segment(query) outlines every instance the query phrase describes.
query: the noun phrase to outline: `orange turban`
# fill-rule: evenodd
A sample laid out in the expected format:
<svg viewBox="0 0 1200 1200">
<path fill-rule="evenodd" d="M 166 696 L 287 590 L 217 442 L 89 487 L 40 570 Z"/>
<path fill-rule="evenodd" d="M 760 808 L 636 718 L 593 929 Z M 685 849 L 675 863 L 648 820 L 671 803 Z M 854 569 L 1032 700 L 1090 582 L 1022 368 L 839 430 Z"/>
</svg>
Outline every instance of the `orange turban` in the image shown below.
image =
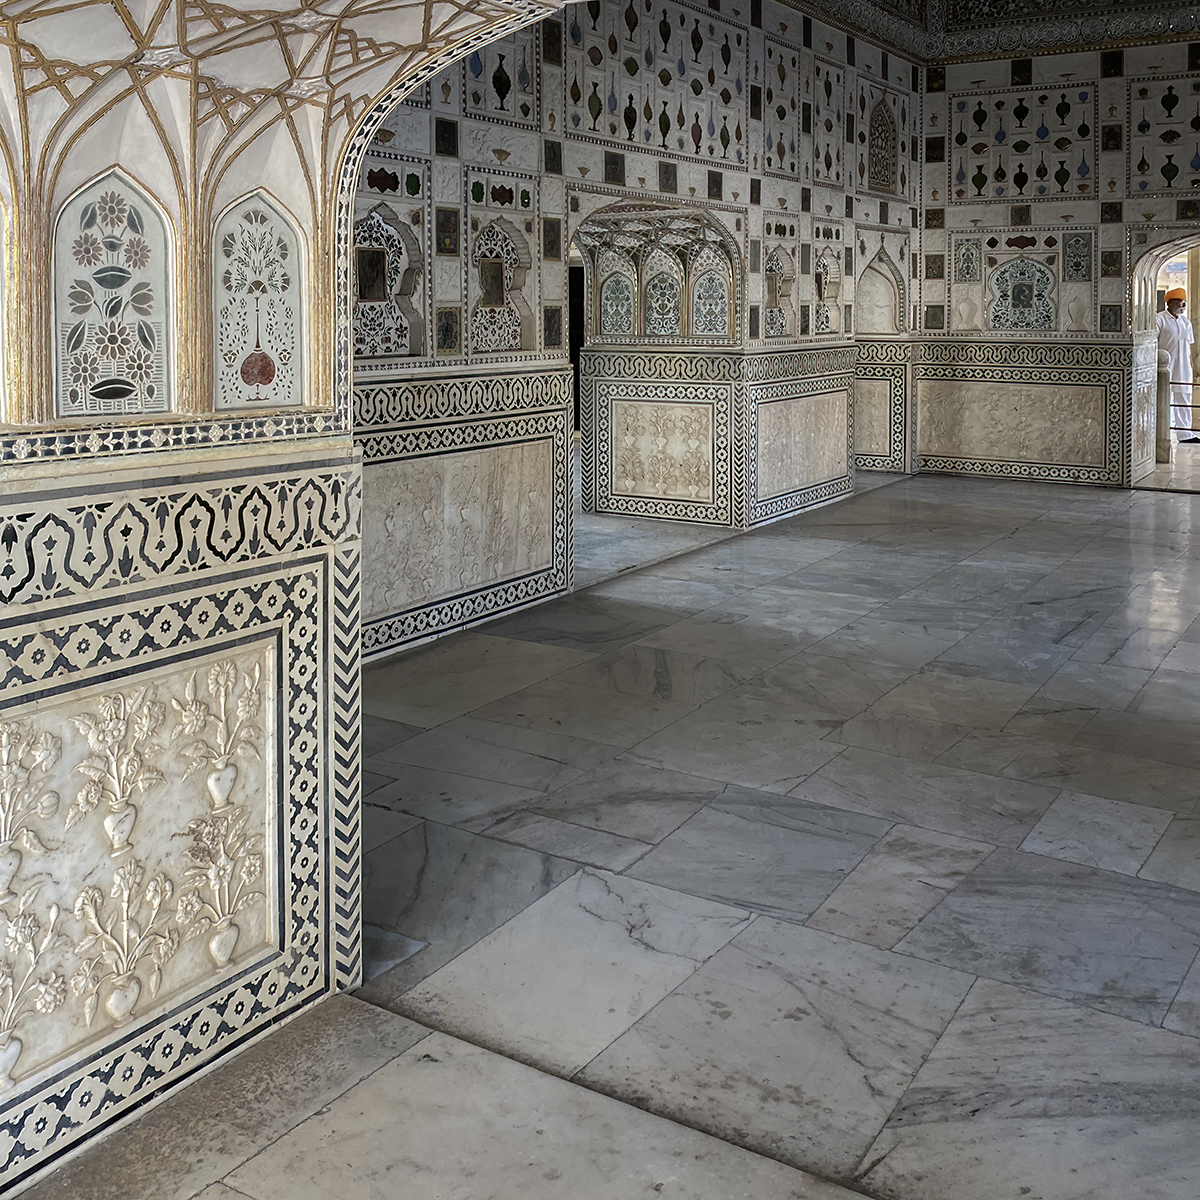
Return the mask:
<svg viewBox="0 0 1200 1200">
<path fill-rule="evenodd" d="M 1177 288 L 1166 291 L 1163 301 L 1168 302 L 1172 300 L 1181 300 L 1186 301 L 1187 297 L 1187 291 L 1183 288 Z"/>
</svg>

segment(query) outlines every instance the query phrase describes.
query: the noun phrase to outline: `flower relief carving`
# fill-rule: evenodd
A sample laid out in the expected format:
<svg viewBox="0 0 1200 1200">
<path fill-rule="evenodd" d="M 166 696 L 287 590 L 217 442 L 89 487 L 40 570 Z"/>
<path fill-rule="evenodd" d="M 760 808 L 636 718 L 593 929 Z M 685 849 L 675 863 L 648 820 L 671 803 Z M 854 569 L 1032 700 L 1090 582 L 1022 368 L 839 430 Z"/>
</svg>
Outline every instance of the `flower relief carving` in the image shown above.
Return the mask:
<svg viewBox="0 0 1200 1200">
<path fill-rule="evenodd" d="M 634 295 L 636 275 L 633 265 L 626 256 L 605 248 L 600 254 L 596 272 L 597 277 L 601 280 L 599 302 L 599 323 L 601 336 L 632 336 L 634 332 Z"/>
<path fill-rule="evenodd" d="M 289 222 L 258 193 L 225 213 L 217 224 L 215 238 L 217 373 L 216 408 L 230 408 L 257 401 L 283 407 L 302 403 L 301 298 L 299 240 Z"/>
<path fill-rule="evenodd" d="M 989 281 L 991 297 L 988 307 L 989 326 L 993 328 L 1020 330 L 1054 329 L 1057 321 L 1056 309 L 1051 299 L 1056 283 L 1055 275 L 1045 266 L 1031 259 L 1022 257 L 1008 261 L 994 271 Z"/>
<path fill-rule="evenodd" d="M 788 336 L 789 331 L 787 295 L 792 279 L 791 264 L 781 249 L 774 249 L 768 254 L 764 264 L 764 334 L 767 338 Z"/>
<path fill-rule="evenodd" d="M 165 222 L 154 202 L 123 176 L 113 172 L 87 186 L 64 206 L 56 225 L 54 239 L 56 402 L 58 415 L 65 417 L 98 416 L 166 412 L 170 403 L 167 312 L 169 300 L 169 245 Z"/>
<path fill-rule="evenodd" d="M 185 853 L 191 862 L 183 874 L 191 886 L 180 896 L 176 918 L 186 941 L 208 933 L 207 948 L 215 966 L 224 967 L 233 957 L 241 930 L 234 918 L 251 904 L 266 898 L 251 886 L 263 874 L 263 836 L 245 832 L 250 810 L 230 800 L 239 777 L 238 759 L 262 760 L 263 731 L 254 723 L 262 707 L 262 681 L 259 663 L 241 677 L 233 661 L 220 661 L 208 669 L 206 680 L 209 700 L 201 700 L 194 672 L 185 687 L 183 701 L 171 700 L 179 719 L 170 739 L 191 738 L 180 753 L 191 760 L 184 773 L 184 780 L 203 769 L 211 808 L 206 816 L 192 820 L 179 835 L 192 839 Z"/>
<path fill-rule="evenodd" d="M 897 192 L 898 132 L 895 118 L 886 96 L 878 101 L 871 110 L 868 127 L 868 185 L 871 190 L 893 193 Z"/>
</svg>

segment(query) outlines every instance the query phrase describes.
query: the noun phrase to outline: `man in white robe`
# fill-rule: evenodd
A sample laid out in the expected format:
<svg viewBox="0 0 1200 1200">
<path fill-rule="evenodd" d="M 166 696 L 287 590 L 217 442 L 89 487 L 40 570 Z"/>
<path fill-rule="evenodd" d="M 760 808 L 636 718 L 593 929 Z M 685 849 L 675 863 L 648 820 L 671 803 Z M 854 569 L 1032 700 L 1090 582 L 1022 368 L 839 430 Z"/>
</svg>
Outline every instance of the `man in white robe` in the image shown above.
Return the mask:
<svg viewBox="0 0 1200 1200">
<path fill-rule="evenodd" d="M 1159 349 L 1168 352 L 1170 361 L 1171 399 L 1171 424 L 1179 442 L 1200 442 L 1200 433 L 1193 430 L 1191 349 L 1194 339 L 1192 324 L 1186 313 L 1186 289 L 1178 288 L 1167 291 L 1165 296 L 1166 310 L 1158 314 L 1157 320 Z"/>
</svg>

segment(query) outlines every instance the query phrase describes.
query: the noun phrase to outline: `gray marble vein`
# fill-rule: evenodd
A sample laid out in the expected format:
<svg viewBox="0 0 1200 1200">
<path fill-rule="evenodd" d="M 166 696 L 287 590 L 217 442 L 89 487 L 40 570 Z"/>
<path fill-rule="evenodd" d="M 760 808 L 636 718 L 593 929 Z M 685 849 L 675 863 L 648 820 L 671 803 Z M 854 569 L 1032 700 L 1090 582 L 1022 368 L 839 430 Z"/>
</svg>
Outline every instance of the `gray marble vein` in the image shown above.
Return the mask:
<svg viewBox="0 0 1200 1200">
<path fill-rule="evenodd" d="M 577 1078 L 588 1085 L 758 1151 L 835 1179 L 848 1178 L 969 988 L 972 977 L 790 924 L 761 917 L 592 1062 Z"/>
<path fill-rule="evenodd" d="M 362 756 L 366 758 L 385 750 L 421 732 L 421 727 L 379 717 L 364 712 L 362 719 Z"/>
<path fill-rule="evenodd" d="M 1005 982 L 1016 984 L 1150 1024 L 1160 1024 L 1200 946 L 1200 894 L 1041 856 L 1000 849 L 987 859 L 897 945 L 897 950 Z"/>
<path fill-rule="evenodd" d="M 626 872 L 666 887 L 800 922 L 819 905 L 888 829 L 888 822 L 759 793 L 756 801 L 725 799 L 698 812 Z"/>
<path fill-rule="evenodd" d="M 775 666 L 731 693 L 731 701 L 747 698 L 821 717 L 851 718 L 861 713 L 909 677 L 909 669 L 886 662 L 829 656 L 813 652 L 813 648 Z"/>
<path fill-rule="evenodd" d="M 650 696 L 665 700 L 696 705 L 701 704 L 734 688 L 757 673 L 757 666 L 744 661 L 735 653 L 720 657 L 708 657 L 641 643 L 636 643 L 562 673 L 559 679 L 564 682 L 631 695 Z"/>
<path fill-rule="evenodd" d="M 427 948 L 373 981 L 359 994 L 373 1003 L 389 1006 L 400 993 L 438 968 L 579 870 L 577 863 L 429 822 L 424 823 L 363 857 L 363 908 L 370 922 L 428 944 Z"/>
<path fill-rule="evenodd" d="M 398 1005 L 406 1014 L 557 1074 L 573 1074 L 664 997 L 753 919 L 745 910 L 673 892 L 638 880 L 585 870 L 555 889 L 408 992 Z"/>
<path fill-rule="evenodd" d="M 487 634 L 589 653 L 606 653 L 672 624 L 680 619 L 680 614 L 670 608 L 643 604 L 581 592 L 545 603 L 490 623 L 485 627 Z"/>
<path fill-rule="evenodd" d="M 1195 1195 L 1200 1166 L 1196 1130 L 1200 1115 L 1200 1042 L 1002 984 L 983 980 L 976 983 L 873 1146 L 864 1155 L 855 1181 L 871 1194 L 897 1200 L 919 1194 L 921 1200 L 951 1200 L 1031 1197 L 1043 1200 L 1184 1200 Z"/>
<path fill-rule="evenodd" d="M 705 620 L 698 617 L 688 619 L 641 638 L 643 646 L 672 650 L 691 655 L 709 658 L 734 660 L 742 673 L 756 673 L 774 665 L 795 654 L 799 648 L 793 638 L 784 633 L 762 629 L 738 623 Z"/>
<path fill-rule="evenodd" d="M 396 812 L 388 808 L 383 808 L 366 802 L 362 808 L 362 820 L 361 847 L 362 853 L 366 854 L 421 823 L 422 818 L 410 814 Z"/>
<path fill-rule="evenodd" d="M 493 821 L 484 819 L 467 827 L 488 837 L 510 842 L 563 859 L 616 872 L 621 871 L 637 861 L 648 849 L 647 843 L 599 830 L 586 828 L 534 812 L 526 811 L 510 814 Z"/>
<path fill-rule="evenodd" d="M 321 1118 L 303 1124 L 229 1176 L 229 1182 L 253 1200 L 464 1200 L 504 1197 L 525 1200 L 631 1200 L 634 1196 L 678 1200 L 856 1200 L 851 1192 L 781 1164 L 549 1076 L 438 1032 L 341 1097 Z"/>
<path fill-rule="evenodd" d="M 533 802 L 530 810 L 574 824 L 618 834 L 648 843 L 658 842 L 706 804 L 741 789 L 723 782 L 646 766 L 619 758 L 606 763 L 569 784 Z"/>
<path fill-rule="evenodd" d="M 1173 1001 L 1163 1024 L 1165 1028 L 1200 1039 L 1200 954 L 1198 954 Z"/>
<path fill-rule="evenodd" d="M 868 750 L 851 747 L 788 793 L 811 802 L 868 814 L 961 837 L 1016 847 L 1034 826 L 1057 794 L 1056 789 L 986 775 L 937 763 L 926 763 Z"/>
<path fill-rule="evenodd" d="M 371 804 L 450 825 L 464 824 L 485 817 L 494 819 L 525 807 L 540 794 L 537 790 L 442 770 L 396 764 L 391 767 L 397 776 L 395 781 L 373 792 L 370 799 Z"/>
<path fill-rule="evenodd" d="M 809 653 L 895 665 L 915 670 L 947 651 L 966 635 L 960 630 L 933 628 L 908 622 L 881 621 L 873 614 L 852 621 L 834 633 L 807 648 Z"/>
<path fill-rule="evenodd" d="M 808 926 L 889 950 L 993 851 L 992 845 L 904 825 L 896 825 L 879 841 L 804 924 Z"/>
<path fill-rule="evenodd" d="M 620 748 L 580 738 L 462 716 L 435 729 L 424 732 L 371 758 L 372 764 L 393 763 L 436 769 L 451 768 L 455 773 L 545 792 L 565 784 L 616 754 Z"/>
<path fill-rule="evenodd" d="M 1195 721 L 1147 715 L 1128 711 L 1096 711 L 1073 739 L 1075 745 L 1194 768 L 1200 768 L 1200 739 Z"/>
<path fill-rule="evenodd" d="M 970 732 L 970 727 L 901 716 L 881 711 L 860 713 L 826 735 L 826 740 L 837 743 L 923 761 L 932 761 Z"/>
</svg>

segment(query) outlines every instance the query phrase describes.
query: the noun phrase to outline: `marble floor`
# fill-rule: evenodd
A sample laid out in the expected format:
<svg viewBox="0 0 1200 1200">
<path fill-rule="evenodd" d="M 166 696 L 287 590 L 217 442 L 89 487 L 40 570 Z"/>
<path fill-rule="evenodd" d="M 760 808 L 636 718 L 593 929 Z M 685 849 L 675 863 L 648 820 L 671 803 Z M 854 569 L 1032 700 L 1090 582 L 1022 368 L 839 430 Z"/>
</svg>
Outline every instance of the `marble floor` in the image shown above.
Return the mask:
<svg viewBox="0 0 1200 1200">
<path fill-rule="evenodd" d="M 365 675 L 365 895 L 370 979 L 356 995 L 334 999 L 182 1092 L 30 1191 L 35 1200 L 273 1200 L 747 1198 L 821 1200 L 1196 1200 L 1200 1166 L 1200 496 L 918 476 L 610 580 L 372 667 Z"/>
<path fill-rule="evenodd" d="M 1135 486 L 1140 489 L 1193 492 L 1200 492 L 1200 444 L 1179 443 L 1174 446 L 1174 462 L 1167 464 L 1160 464 L 1150 473 L 1139 480 Z"/>
</svg>

